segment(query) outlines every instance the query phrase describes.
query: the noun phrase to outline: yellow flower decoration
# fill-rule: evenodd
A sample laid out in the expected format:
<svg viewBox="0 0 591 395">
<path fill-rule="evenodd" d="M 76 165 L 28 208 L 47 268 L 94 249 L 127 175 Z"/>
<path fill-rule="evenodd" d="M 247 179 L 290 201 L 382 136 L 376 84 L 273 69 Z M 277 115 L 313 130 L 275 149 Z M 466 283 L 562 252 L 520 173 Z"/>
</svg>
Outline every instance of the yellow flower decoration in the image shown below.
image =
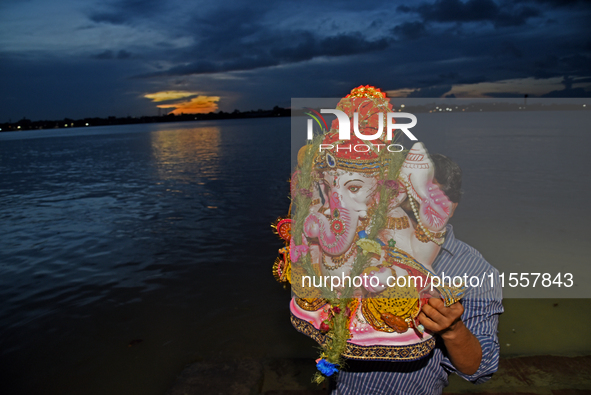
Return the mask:
<svg viewBox="0 0 591 395">
<path fill-rule="evenodd" d="M 381 248 L 380 244 L 375 241 L 367 239 L 361 239 L 356 242 L 357 245 L 363 249 L 363 254 L 366 255 L 370 252 L 373 253 L 380 255 L 381 253 Z"/>
</svg>

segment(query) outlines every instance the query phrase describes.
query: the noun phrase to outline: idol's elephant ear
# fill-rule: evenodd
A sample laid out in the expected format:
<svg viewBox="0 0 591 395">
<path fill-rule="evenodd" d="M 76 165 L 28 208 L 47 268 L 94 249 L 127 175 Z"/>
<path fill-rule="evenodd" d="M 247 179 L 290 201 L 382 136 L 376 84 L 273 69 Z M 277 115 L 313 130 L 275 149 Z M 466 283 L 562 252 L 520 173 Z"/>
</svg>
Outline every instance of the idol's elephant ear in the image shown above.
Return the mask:
<svg viewBox="0 0 591 395">
<path fill-rule="evenodd" d="M 413 198 L 420 203 L 428 196 L 428 184 L 433 182 L 434 174 L 434 165 L 429 156 L 426 149 L 422 143 L 416 142 L 407 155 L 400 172 L 400 176 L 408 190 L 407 193 Z"/>
<path fill-rule="evenodd" d="M 413 145 L 406 158 L 401 168 L 400 177 L 406 188 L 408 195 L 420 205 L 419 214 L 422 223 L 430 230 L 440 230 L 446 225 L 452 210 L 452 203 L 442 191 L 438 185 L 434 183 L 434 175 L 435 169 L 434 164 L 430 158 L 426 149 L 422 143 L 418 142 Z"/>
</svg>

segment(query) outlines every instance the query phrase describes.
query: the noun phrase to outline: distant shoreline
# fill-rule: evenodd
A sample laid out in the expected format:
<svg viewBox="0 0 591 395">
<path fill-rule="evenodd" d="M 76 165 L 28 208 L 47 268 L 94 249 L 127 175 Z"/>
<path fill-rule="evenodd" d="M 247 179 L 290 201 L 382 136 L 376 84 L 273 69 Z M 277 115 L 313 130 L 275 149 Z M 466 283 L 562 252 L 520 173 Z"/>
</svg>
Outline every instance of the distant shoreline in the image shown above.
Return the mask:
<svg viewBox="0 0 591 395">
<path fill-rule="evenodd" d="M 62 120 L 50 120 L 32 121 L 25 118 L 15 122 L 0 123 L 0 132 L 70 128 L 155 123 L 162 123 L 196 121 L 231 119 L 266 118 L 277 117 L 304 116 L 307 110 L 275 107 L 271 110 L 260 110 L 243 112 L 236 110 L 231 113 L 223 112 L 203 114 L 170 114 L 159 116 L 126 117 L 88 118 L 76 120 L 66 118 Z M 411 113 L 464 112 L 507 112 L 540 111 L 591 111 L 591 106 L 584 104 L 523 104 L 500 102 L 486 103 L 474 102 L 467 104 L 432 103 L 424 105 L 408 106 L 397 110 Z"/>
<path fill-rule="evenodd" d="M 110 116 L 106 118 L 87 118 L 76 120 L 66 118 L 62 120 L 50 120 L 32 121 L 24 118 L 17 122 L 0 123 L 0 132 L 12 132 L 17 131 L 85 127 L 156 123 L 163 123 L 228 119 L 266 118 L 275 117 L 289 117 L 291 113 L 290 109 L 285 109 L 277 106 L 270 110 L 261 110 L 242 112 L 236 110 L 232 113 L 228 113 L 221 111 L 217 113 L 199 114 L 184 114 L 176 115 L 172 113 L 160 116 L 124 117 L 119 117 Z"/>
</svg>

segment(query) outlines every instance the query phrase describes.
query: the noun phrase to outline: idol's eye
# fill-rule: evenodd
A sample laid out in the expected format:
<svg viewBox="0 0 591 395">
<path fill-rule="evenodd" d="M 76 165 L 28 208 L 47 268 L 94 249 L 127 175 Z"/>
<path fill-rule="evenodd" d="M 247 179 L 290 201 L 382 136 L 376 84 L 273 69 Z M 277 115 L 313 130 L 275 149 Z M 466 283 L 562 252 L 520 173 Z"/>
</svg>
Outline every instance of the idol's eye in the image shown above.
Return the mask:
<svg viewBox="0 0 591 395">
<path fill-rule="evenodd" d="M 358 192 L 361 188 L 362 187 L 356 186 L 350 186 L 348 189 L 353 193 L 354 193 Z"/>
</svg>

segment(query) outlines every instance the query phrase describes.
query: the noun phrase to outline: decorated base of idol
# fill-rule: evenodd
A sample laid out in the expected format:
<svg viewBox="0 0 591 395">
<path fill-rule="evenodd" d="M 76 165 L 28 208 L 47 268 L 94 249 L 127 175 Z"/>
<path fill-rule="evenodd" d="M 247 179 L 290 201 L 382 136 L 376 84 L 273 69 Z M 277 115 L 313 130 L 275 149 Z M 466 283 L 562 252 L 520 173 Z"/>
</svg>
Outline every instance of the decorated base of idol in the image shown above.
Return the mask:
<svg viewBox="0 0 591 395">
<path fill-rule="evenodd" d="M 441 298 L 447 307 L 462 298 L 463 287 L 434 286 L 432 264 L 444 241 L 446 225 L 452 211 L 452 204 L 434 179 L 434 166 L 421 142 L 414 144 L 410 151 L 395 152 L 385 149 L 398 135 L 391 133 L 393 119 L 387 115 L 395 110 L 383 92 L 370 86 L 361 86 L 341 100 L 336 109 L 347 115 L 351 129 L 342 134 L 336 118 L 329 127 L 323 128 L 298 154 L 298 166 L 291 179 L 292 206 L 287 218 L 280 218 L 273 226 L 285 243 L 273 267 L 273 273 L 279 282 L 290 283 L 293 295 L 290 303 L 291 321 L 297 330 L 317 341 L 323 348 L 317 362 L 318 372 L 315 380 L 319 382 L 338 371 L 348 359 L 362 360 L 409 361 L 426 357 L 435 346 L 435 339 L 417 320 L 422 307 L 432 297 Z M 361 150 L 350 149 L 356 146 L 368 148 Z"/>
</svg>

